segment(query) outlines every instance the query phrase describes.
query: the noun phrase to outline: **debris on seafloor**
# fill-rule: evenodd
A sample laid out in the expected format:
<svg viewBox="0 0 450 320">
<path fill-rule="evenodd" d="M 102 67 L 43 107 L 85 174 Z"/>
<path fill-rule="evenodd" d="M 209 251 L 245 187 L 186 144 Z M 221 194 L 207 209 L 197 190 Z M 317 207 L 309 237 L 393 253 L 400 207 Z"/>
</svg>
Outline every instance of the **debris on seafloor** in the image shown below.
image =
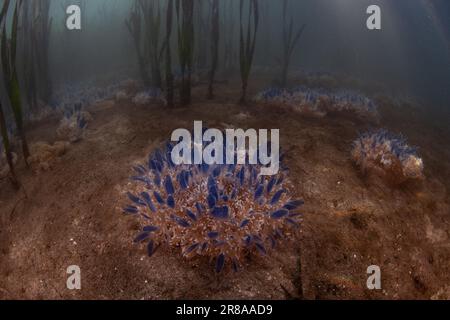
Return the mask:
<svg viewBox="0 0 450 320">
<path fill-rule="evenodd" d="M 53 145 L 47 142 L 40 141 L 31 145 L 31 155 L 28 159 L 28 162 L 33 171 L 36 172 L 46 171 L 50 169 L 54 163 L 60 160 L 61 156 L 66 153 L 71 143 L 64 141 L 56 141 Z"/>
</svg>

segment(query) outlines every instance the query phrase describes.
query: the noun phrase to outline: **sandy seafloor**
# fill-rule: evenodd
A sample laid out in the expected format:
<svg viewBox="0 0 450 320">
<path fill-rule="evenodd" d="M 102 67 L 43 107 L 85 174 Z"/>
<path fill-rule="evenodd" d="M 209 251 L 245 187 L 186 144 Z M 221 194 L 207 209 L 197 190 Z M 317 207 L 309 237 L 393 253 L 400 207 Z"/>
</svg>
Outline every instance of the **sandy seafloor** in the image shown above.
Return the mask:
<svg viewBox="0 0 450 320">
<path fill-rule="evenodd" d="M 22 166 L 17 170 L 25 188 L 16 193 L 7 180 L 0 181 L 0 299 L 372 299 L 450 299 L 450 129 L 439 125 L 443 119 L 425 121 L 426 109 L 381 103 L 381 126 L 404 134 L 413 145 L 419 146 L 425 163 L 425 181 L 394 188 L 375 178 L 367 178 L 361 175 L 350 159 L 351 143 L 369 124 L 344 117 L 310 118 L 285 110 L 254 105 L 242 106 L 236 104 L 239 94 L 238 87 L 229 87 L 224 83 L 216 87 L 217 97 L 212 102 L 204 100 L 205 87 L 194 88 L 194 103 L 190 108 L 169 110 L 161 106 L 136 106 L 130 103 L 103 102 L 88 108 L 94 120 L 90 123 L 84 140 L 70 146 L 69 150 L 45 172 L 33 173 Z M 281 146 L 286 151 L 291 180 L 296 184 L 296 195 L 305 200 L 303 225 L 293 241 L 282 245 L 265 258 L 252 256 L 239 273 L 227 272 L 216 276 L 212 262 L 205 259 L 184 260 L 178 249 L 161 247 L 152 258 L 147 258 L 144 246 L 131 243 L 139 228 L 136 218 L 123 216 L 120 209 L 124 202 L 122 191 L 129 181 L 132 165 L 143 161 L 154 148 L 169 138 L 175 128 L 193 128 L 193 120 L 202 120 L 209 128 L 280 128 Z M 57 117 L 50 117 L 29 127 L 27 133 L 31 141 L 56 141 Z M 66 288 L 66 268 L 70 265 L 81 266 L 82 290 L 72 292 Z M 366 288 L 367 266 L 380 265 L 382 272 L 382 290 L 371 291 Z"/>
</svg>

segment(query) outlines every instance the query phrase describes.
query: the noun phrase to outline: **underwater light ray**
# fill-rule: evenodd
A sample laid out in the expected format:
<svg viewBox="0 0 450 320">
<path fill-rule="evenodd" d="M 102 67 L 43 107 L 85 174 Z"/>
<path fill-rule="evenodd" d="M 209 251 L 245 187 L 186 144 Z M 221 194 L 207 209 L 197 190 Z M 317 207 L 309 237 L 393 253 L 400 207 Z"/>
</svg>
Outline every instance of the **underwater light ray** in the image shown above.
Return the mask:
<svg viewBox="0 0 450 320">
<path fill-rule="evenodd" d="M 440 39 L 444 43 L 447 50 L 447 54 L 450 59 L 450 28 L 446 27 L 442 19 L 443 15 L 439 14 L 436 5 L 432 1 L 428 0 L 419 0 L 435 30 Z"/>
</svg>

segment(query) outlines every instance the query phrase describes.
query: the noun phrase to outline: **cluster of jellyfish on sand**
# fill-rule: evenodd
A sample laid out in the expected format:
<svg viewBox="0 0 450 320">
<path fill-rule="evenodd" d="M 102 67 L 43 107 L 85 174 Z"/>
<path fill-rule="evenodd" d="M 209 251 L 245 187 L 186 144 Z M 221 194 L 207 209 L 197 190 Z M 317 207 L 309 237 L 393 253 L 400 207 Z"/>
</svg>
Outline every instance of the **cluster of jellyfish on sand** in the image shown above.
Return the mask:
<svg viewBox="0 0 450 320">
<path fill-rule="evenodd" d="M 254 97 L 254 101 L 260 103 L 272 106 L 287 107 L 302 114 L 307 114 L 318 117 L 323 117 L 329 114 L 336 113 L 345 113 L 352 114 L 359 117 L 374 120 L 378 120 L 378 109 L 376 103 L 366 96 L 356 92 L 345 90 L 336 91 L 331 91 L 321 88 L 317 89 L 313 89 L 301 86 L 292 89 L 282 88 L 269 88 L 259 93 Z"/>
<path fill-rule="evenodd" d="M 228 266 L 237 272 L 245 263 L 245 257 L 252 254 L 268 255 L 281 241 L 290 239 L 297 231 L 301 221 L 300 209 L 304 202 L 294 197 L 295 189 L 289 178 L 287 167 L 274 176 L 259 176 L 260 165 L 174 165 L 171 159 L 172 144 L 168 143 L 163 151 L 156 150 L 145 165 L 134 166 L 135 173 L 125 192 L 131 203 L 123 209 L 125 213 L 140 218 L 142 225 L 142 231 L 135 239 L 136 243 L 146 242 L 148 255 L 152 256 L 158 246 L 165 244 L 180 249 L 183 256 L 187 258 L 202 256 L 215 260 L 216 272 L 220 272 Z"/>
<path fill-rule="evenodd" d="M 41 141 L 32 146 L 34 154 L 29 161 L 32 167 L 36 171 L 46 171 L 67 151 L 71 144 L 76 143 L 84 139 L 89 125 L 93 120 L 93 116 L 85 108 L 107 100 L 114 101 L 118 103 L 130 102 L 136 105 L 141 105 L 157 104 L 162 105 L 166 102 L 160 89 L 150 88 L 146 89 L 141 87 L 136 80 L 126 79 L 115 84 L 103 87 L 88 83 L 83 85 L 77 84 L 72 84 L 62 85 L 57 88 L 49 105 L 41 110 L 39 114 L 30 114 L 29 121 L 38 121 L 44 118 L 53 115 L 61 116 L 58 127 L 56 131 L 57 142 L 53 144 Z M 9 171 L 7 166 L 4 166 L 6 176 Z"/>
<path fill-rule="evenodd" d="M 82 103 L 78 103 L 71 106 L 67 106 L 63 118 L 60 122 L 59 126 L 57 130 L 57 135 L 59 139 L 67 141 L 73 143 L 77 142 L 82 139 L 86 128 L 89 122 L 92 121 L 92 116 L 86 111 L 82 109 Z"/>
<path fill-rule="evenodd" d="M 419 156 L 416 148 L 409 146 L 405 138 L 391 133 L 383 129 L 380 130 L 372 131 L 362 134 L 353 144 L 351 155 L 352 159 L 363 172 L 368 174 L 373 173 L 393 183 L 399 184 L 409 180 L 423 179 L 423 161 Z"/>
<path fill-rule="evenodd" d="M 353 143 L 351 154 L 351 158 L 364 174 L 376 174 L 392 184 L 400 184 L 406 181 L 420 180 L 424 177 L 423 172 L 424 164 L 417 152 L 417 148 L 409 146 L 405 138 L 382 129 L 378 129 L 361 134 Z M 275 107 L 286 107 L 303 115 L 311 115 L 321 117 L 331 114 L 344 114 L 353 116 L 376 123 L 380 122 L 379 109 L 375 101 L 361 93 L 345 90 L 330 91 L 322 88 L 312 89 L 305 87 L 297 87 L 292 89 L 280 88 L 269 88 L 259 93 L 254 97 L 254 101 L 261 104 L 265 104 Z"/>
<path fill-rule="evenodd" d="M 56 86 L 48 105 L 40 107 L 39 112 L 31 112 L 27 113 L 27 120 L 33 122 L 41 120 L 55 114 L 64 117 L 69 118 L 68 111 L 78 106 L 85 108 L 107 100 L 113 100 L 120 103 L 127 102 L 131 102 L 137 105 L 154 104 L 165 104 L 165 99 L 161 89 L 152 87 L 146 88 L 141 85 L 138 81 L 127 78 L 105 86 L 99 85 L 92 81 L 88 81 L 81 83 L 76 82 L 72 83 L 66 83 Z"/>
<path fill-rule="evenodd" d="M 89 106 L 107 100 L 114 100 L 118 103 L 131 102 L 136 105 L 165 104 L 163 93 L 159 88 L 150 88 L 144 89 L 139 86 L 138 82 L 131 79 L 127 79 L 116 84 L 105 87 L 106 88 L 91 86 L 78 86 L 70 85 L 62 87 L 57 91 L 53 100 L 53 108 L 62 111 L 63 115 L 57 133 L 59 138 L 73 143 L 81 140 L 89 122 L 92 121 L 92 116 L 85 110 L 85 106 Z M 69 101 L 79 101 L 75 103 Z"/>
<path fill-rule="evenodd" d="M 135 83 L 131 80 L 127 80 L 116 86 L 109 87 L 105 90 L 93 89 L 86 91 L 79 91 L 78 96 L 83 98 L 77 103 L 73 104 L 69 103 L 65 103 L 63 108 L 63 117 L 60 122 L 57 132 L 58 138 L 73 143 L 80 141 L 83 137 L 88 124 L 92 119 L 91 114 L 84 109 L 84 106 L 88 106 L 94 103 L 113 99 L 119 103 L 130 101 L 136 105 L 143 106 L 151 104 L 166 104 L 161 89 L 151 88 L 141 91 L 135 93 Z"/>
</svg>

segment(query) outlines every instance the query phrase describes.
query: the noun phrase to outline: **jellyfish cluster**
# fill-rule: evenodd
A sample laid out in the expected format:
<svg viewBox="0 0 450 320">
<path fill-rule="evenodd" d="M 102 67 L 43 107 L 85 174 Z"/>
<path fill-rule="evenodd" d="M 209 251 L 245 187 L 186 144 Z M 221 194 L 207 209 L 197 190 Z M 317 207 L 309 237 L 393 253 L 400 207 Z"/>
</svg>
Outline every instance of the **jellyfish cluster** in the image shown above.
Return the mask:
<svg viewBox="0 0 450 320">
<path fill-rule="evenodd" d="M 259 93 L 254 100 L 257 102 L 277 106 L 283 106 L 291 108 L 295 111 L 305 114 L 310 114 L 315 116 L 322 117 L 332 113 L 350 113 L 359 117 L 375 119 L 378 117 L 378 109 L 373 100 L 359 93 L 353 91 L 343 90 L 334 92 L 319 88 L 317 89 L 311 89 L 303 86 L 291 89 L 279 88 L 269 88 Z"/>
<path fill-rule="evenodd" d="M 389 180 L 393 180 L 400 183 L 410 179 L 419 179 L 423 178 L 423 160 L 418 156 L 417 149 L 408 145 L 406 140 L 402 137 L 391 133 L 383 129 L 361 134 L 357 140 L 353 144 L 351 155 L 353 160 L 361 169 L 364 173 L 368 171 L 378 173 Z"/>
<path fill-rule="evenodd" d="M 75 104 L 79 104 L 84 107 L 86 107 L 105 100 L 113 99 L 116 91 L 120 89 L 120 84 L 115 84 L 104 87 L 95 86 L 93 82 L 91 81 L 83 84 L 77 83 L 66 83 L 61 85 L 55 86 L 53 93 L 49 101 L 45 106 L 43 102 L 40 102 L 37 110 L 31 110 L 25 114 L 25 119 L 31 122 L 39 121 L 53 115 L 61 115 L 69 108 Z"/>
<path fill-rule="evenodd" d="M 150 88 L 148 89 L 140 92 L 135 95 L 132 100 L 133 103 L 140 106 L 146 105 L 154 103 L 159 103 L 166 104 L 166 101 L 163 94 L 162 90 L 158 88 Z"/>
<path fill-rule="evenodd" d="M 131 79 L 128 79 L 103 87 L 96 86 L 92 83 L 82 84 L 69 84 L 59 87 L 56 91 L 51 101 L 50 106 L 54 109 L 60 109 L 72 103 L 81 103 L 82 106 L 88 106 L 106 100 L 113 100 L 120 101 L 129 100 L 138 105 L 145 105 L 151 103 L 160 103 L 165 101 L 163 93 L 161 89 L 153 87 L 147 88 L 137 93 L 139 86 L 137 82 Z"/>
<path fill-rule="evenodd" d="M 57 130 L 57 135 L 60 139 L 74 143 L 82 139 L 84 133 L 86 128 L 87 128 L 88 122 L 92 120 L 92 116 L 88 112 L 84 110 L 81 103 L 76 103 L 65 107 L 64 111 L 64 115 L 61 121 Z"/>
<path fill-rule="evenodd" d="M 114 84 L 104 87 L 96 86 L 88 82 L 83 84 L 79 83 L 74 83 L 72 84 L 68 83 L 60 86 L 56 88 L 55 92 L 49 104 L 53 109 L 60 109 L 65 107 L 66 105 L 74 103 L 79 103 L 84 106 L 88 106 L 104 100 L 106 100 L 114 98 L 115 92 L 119 89 L 119 84 Z"/>
<path fill-rule="evenodd" d="M 272 176 L 258 175 L 262 165 L 174 165 L 171 159 L 172 144 L 168 142 L 165 147 L 157 150 L 150 155 L 147 164 L 134 166 L 134 174 L 125 191 L 128 204 L 123 210 L 124 214 L 136 216 L 141 222 L 142 231 L 134 239 L 135 243 L 146 243 L 148 255 L 152 256 L 159 245 L 167 245 L 180 250 L 182 255 L 187 258 L 203 256 L 215 261 L 215 269 L 218 274 L 227 268 L 237 271 L 243 266 L 250 255 L 256 253 L 265 257 L 281 242 L 292 238 L 302 222 L 300 209 L 304 202 L 295 198 L 293 194 L 295 190 L 289 178 L 287 168 Z"/>
</svg>

